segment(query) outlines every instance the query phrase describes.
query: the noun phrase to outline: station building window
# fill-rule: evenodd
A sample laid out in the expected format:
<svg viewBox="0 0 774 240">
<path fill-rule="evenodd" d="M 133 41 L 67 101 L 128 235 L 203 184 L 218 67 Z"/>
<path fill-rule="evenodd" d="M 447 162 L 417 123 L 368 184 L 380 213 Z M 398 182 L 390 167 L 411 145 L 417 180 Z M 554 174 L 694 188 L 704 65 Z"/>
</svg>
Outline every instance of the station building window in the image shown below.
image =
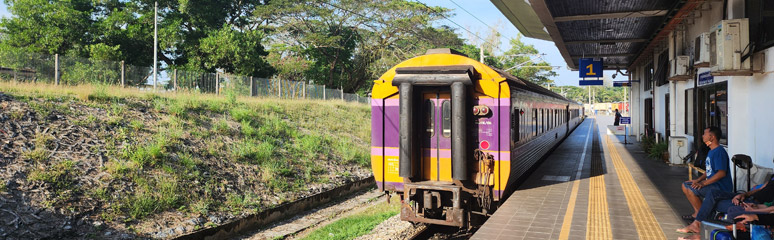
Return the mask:
<svg viewBox="0 0 774 240">
<path fill-rule="evenodd" d="M 644 90 L 651 90 L 652 88 L 652 84 L 654 72 L 653 62 L 651 61 L 650 63 L 646 65 L 644 73 L 644 82 L 643 87 L 644 85 Z"/>
<path fill-rule="evenodd" d="M 684 118 L 685 122 L 685 134 L 690 136 L 694 136 L 695 130 L 695 123 L 694 114 L 695 116 L 694 100 L 695 96 L 693 95 L 694 91 L 693 89 L 687 89 L 684 94 L 685 98 Z"/>
<path fill-rule="evenodd" d="M 656 68 L 656 72 L 654 76 L 654 80 L 657 86 L 661 86 L 668 83 L 668 78 L 667 80 L 668 74 L 669 63 L 668 56 L 668 51 L 666 50 L 659 54 L 658 59 L 658 67 Z"/>
<path fill-rule="evenodd" d="M 698 100 L 697 108 L 699 111 L 699 125 L 702 130 L 712 126 L 717 126 L 722 130 L 723 134 L 719 144 L 728 145 L 728 106 L 727 83 L 724 82 L 707 86 L 701 87 L 698 90 Z"/>
<path fill-rule="evenodd" d="M 774 24 L 770 24 L 774 21 L 774 1 L 768 0 L 746 0 L 746 15 L 749 20 L 750 28 L 750 40 L 755 46 L 755 51 L 759 51 L 765 49 L 774 45 Z"/>
</svg>

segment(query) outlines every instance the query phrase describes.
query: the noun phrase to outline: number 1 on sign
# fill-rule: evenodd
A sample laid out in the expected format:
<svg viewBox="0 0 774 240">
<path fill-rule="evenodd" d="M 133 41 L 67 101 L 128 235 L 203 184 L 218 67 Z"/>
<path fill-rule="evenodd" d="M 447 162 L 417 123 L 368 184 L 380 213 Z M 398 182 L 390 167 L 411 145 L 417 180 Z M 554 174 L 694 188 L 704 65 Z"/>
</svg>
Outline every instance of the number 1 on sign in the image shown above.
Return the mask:
<svg viewBox="0 0 774 240">
<path fill-rule="evenodd" d="M 593 68 L 593 64 L 588 64 L 586 68 L 588 68 L 588 73 L 587 71 L 586 75 L 596 75 L 596 73 L 594 73 Z"/>
</svg>

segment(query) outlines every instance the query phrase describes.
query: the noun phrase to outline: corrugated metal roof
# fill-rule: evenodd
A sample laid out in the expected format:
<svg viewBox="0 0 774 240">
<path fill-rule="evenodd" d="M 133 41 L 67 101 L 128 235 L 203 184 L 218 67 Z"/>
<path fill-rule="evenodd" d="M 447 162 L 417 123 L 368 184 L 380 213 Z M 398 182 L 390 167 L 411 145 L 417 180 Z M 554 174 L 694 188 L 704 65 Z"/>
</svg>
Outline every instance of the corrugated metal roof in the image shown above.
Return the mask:
<svg viewBox="0 0 774 240">
<path fill-rule="evenodd" d="M 691 11 L 698 0 L 675 1 L 671 0 L 522 0 L 529 3 L 533 10 L 540 20 L 567 63 L 572 68 L 577 69 L 578 60 L 579 56 L 595 57 L 599 56 L 604 59 L 605 68 L 620 68 L 624 66 L 630 66 L 647 49 L 654 44 L 653 40 L 662 35 L 661 28 L 668 29 L 673 25 L 673 17 L 685 11 Z M 530 20 L 534 21 L 534 17 L 515 15 L 511 12 L 502 12 L 513 22 Z M 496 5 L 510 2 L 505 0 L 492 0 Z"/>
<path fill-rule="evenodd" d="M 561 33 L 562 37 L 565 42 L 571 41 L 594 40 L 613 40 L 641 38 L 649 38 L 663 21 L 663 17 L 646 17 L 644 18 L 629 18 L 607 19 L 585 20 L 579 21 L 557 22 L 556 25 Z"/>
<path fill-rule="evenodd" d="M 545 0 L 553 17 L 558 17 L 595 14 L 623 12 L 631 12 L 653 10 L 661 10 L 670 8 L 674 4 L 675 0 L 651 0 L 647 1 L 625 0 Z"/>
</svg>

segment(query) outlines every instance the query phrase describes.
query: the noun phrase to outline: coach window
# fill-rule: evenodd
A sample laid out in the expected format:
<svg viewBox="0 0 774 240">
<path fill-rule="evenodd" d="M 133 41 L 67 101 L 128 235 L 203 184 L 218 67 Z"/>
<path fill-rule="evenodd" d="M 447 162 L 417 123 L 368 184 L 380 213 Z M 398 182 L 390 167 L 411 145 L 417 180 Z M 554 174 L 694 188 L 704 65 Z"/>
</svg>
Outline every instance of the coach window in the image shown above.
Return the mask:
<svg viewBox="0 0 774 240">
<path fill-rule="evenodd" d="M 451 116 L 450 101 L 446 100 L 445 99 L 442 103 L 442 133 L 443 137 L 449 138 L 451 135 Z"/>
<path fill-rule="evenodd" d="M 532 124 L 534 128 L 533 135 L 533 136 L 537 136 L 538 132 L 538 118 L 537 120 L 538 115 L 538 111 L 537 109 L 533 109 Z"/>
<path fill-rule="evenodd" d="M 428 99 L 426 102 L 427 120 L 426 126 L 427 126 L 426 132 L 428 133 L 430 137 L 434 137 L 434 124 L 435 120 L 434 119 L 435 107 L 433 101 Z"/>
</svg>

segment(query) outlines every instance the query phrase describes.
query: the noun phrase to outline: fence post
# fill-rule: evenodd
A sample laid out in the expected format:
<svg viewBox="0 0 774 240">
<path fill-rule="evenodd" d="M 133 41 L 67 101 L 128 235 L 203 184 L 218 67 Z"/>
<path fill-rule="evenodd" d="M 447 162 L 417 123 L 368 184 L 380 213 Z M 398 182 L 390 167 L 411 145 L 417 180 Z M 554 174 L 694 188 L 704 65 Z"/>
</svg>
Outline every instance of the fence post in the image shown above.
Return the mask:
<svg viewBox="0 0 774 240">
<path fill-rule="evenodd" d="M 282 80 L 280 79 L 278 79 L 278 97 L 281 98 L 282 98 Z"/>
<path fill-rule="evenodd" d="M 326 85 L 323 85 L 323 100 L 326 100 L 326 91 L 327 93 Z"/>
<path fill-rule="evenodd" d="M 340 88 L 341 96 L 341 100 L 344 101 L 345 101 L 344 96 L 343 88 L 344 87 Z"/>
<path fill-rule="evenodd" d="M 121 86 L 122 88 L 125 87 L 125 62 L 123 59 L 120 63 L 121 67 Z"/>
<path fill-rule="evenodd" d="M 173 82 L 175 91 L 178 91 L 177 74 L 177 71 L 179 70 L 175 69 L 174 68 L 173 75 Z"/>
<path fill-rule="evenodd" d="M 219 95 L 220 93 L 220 81 L 219 74 L 220 73 L 216 72 L 216 95 Z"/>
<path fill-rule="evenodd" d="M 302 86 L 303 90 L 302 94 L 302 98 L 306 99 L 306 83 L 304 82 L 302 82 Z"/>
<path fill-rule="evenodd" d="M 254 82 L 254 80 L 252 76 L 249 77 L 250 83 L 250 96 L 252 97 L 256 96 Z"/>
<path fill-rule="evenodd" d="M 60 80 L 59 71 L 59 55 L 57 54 L 55 54 L 55 70 L 54 75 L 55 81 L 55 85 L 59 85 Z"/>
</svg>

